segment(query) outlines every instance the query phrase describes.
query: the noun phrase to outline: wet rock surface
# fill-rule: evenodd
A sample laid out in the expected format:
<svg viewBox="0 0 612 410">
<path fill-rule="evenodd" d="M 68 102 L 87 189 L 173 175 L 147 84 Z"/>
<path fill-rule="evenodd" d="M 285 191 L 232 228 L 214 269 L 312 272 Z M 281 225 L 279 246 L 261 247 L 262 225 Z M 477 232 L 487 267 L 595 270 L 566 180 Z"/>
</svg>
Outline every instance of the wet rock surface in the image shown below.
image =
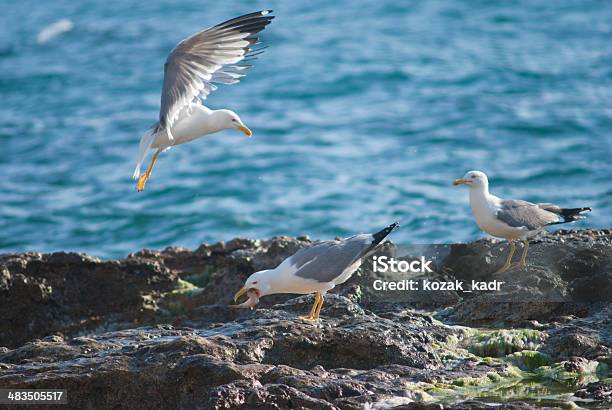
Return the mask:
<svg viewBox="0 0 612 410">
<path fill-rule="evenodd" d="M 609 405 L 612 403 L 612 383 L 598 382 L 594 382 L 589 384 L 584 388 L 575 393 L 575 396 L 583 398 L 591 399 L 596 401 L 600 401 Z"/>
<path fill-rule="evenodd" d="M 580 230 L 545 235 L 531 243 L 528 269 L 493 274 L 505 257 L 506 245 L 490 241 L 403 249 L 387 242 L 377 253 L 411 258 L 421 254 L 434 255 L 435 273 L 428 277 L 436 281 L 497 279 L 508 284 L 498 292 L 430 292 L 376 293 L 371 290 L 372 279 L 389 277 L 372 271 L 372 262 L 367 260 L 350 281 L 327 295 L 319 324 L 298 319 L 312 306 L 313 296 L 283 295 L 264 297 L 255 310 L 227 309 L 233 295 L 253 271 L 276 267 L 283 259 L 312 242 L 307 238 L 240 239 L 201 246 L 194 251 L 174 247 L 161 251 L 143 250 L 118 261 L 103 261 L 86 255 L 62 253 L 48 254 L 35 253 L 0 255 L 0 347 L 0 388 L 67 388 L 70 408 L 309 408 L 332 409 L 391 408 L 401 409 L 530 408 L 537 406 L 567 406 L 570 400 L 582 406 L 606 408 L 609 404 L 612 337 L 610 302 L 612 275 L 612 230 Z"/>
<path fill-rule="evenodd" d="M 411 314 L 402 322 L 373 315 L 346 315 L 317 324 L 304 321 L 285 311 L 263 309 L 257 316 L 201 329 L 161 326 L 140 328 L 67 339 L 56 336 L 30 342 L 19 348 L 0 353 L 0 385 L 7 388 L 52 387 L 70 389 L 72 402 L 94 405 L 138 407 L 143 400 L 169 406 L 175 405 L 190 407 L 200 404 L 206 407 L 219 408 L 235 405 L 255 406 L 264 405 L 310 407 L 336 408 L 335 401 L 352 397 L 355 402 L 365 403 L 373 397 L 399 395 L 410 397 L 413 393 L 404 386 L 404 382 L 420 380 L 449 380 L 456 376 L 451 368 L 436 372 L 443 364 L 431 345 L 445 340 L 449 332 L 445 327 L 434 323 L 426 316 Z M 487 364 L 482 370 L 476 365 L 457 372 L 478 374 L 491 368 Z M 350 304 L 343 297 L 331 297 L 330 306 Z M 98 392 L 99 396 L 87 394 L 92 390 Z"/>
</svg>

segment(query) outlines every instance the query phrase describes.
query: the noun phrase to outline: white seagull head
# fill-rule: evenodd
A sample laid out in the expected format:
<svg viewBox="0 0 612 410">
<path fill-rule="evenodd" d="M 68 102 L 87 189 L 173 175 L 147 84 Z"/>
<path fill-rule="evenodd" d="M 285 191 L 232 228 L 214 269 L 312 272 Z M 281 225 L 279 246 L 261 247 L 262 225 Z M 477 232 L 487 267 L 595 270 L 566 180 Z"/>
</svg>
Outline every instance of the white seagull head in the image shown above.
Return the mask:
<svg viewBox="0 0 612 410">
<path fill-rule="evenodd" d="M 266 295 L 270 293 L 272 289 L 272 285 L 270 281 L 271 277 L 269 274 L 272 270 L 264 270 L 253 273 L 249 276 L 245 282 L 244 286 L 234 295 L 234 301 L 236 302 L 242 295 L 246 294 L 249 296 L 249 300 L 257 298 L 257 301 L 262 296 Z"/>
<path fill-rule="evenodd" d="M 479 188 L 488 187 L 488 177 L 484 172 L 472 170 L 467 172 L 462 178 L 456 179 L 452 182 L 455 186 L 464 184 L 468 186 L 472 189 L 473 188 Z"/>
<path fill-rule="evenodd" d="M 238 115 L 234 112 L 225 108 L 220 110 L 216 110 L 212 112 L 211 120 L 214 122 L 215 126 L 218 130 L 227 129 L 235 129 L 242 132 L 249 137 L 251 137 L 253 133 L 242 121 Z"/>
</svg>

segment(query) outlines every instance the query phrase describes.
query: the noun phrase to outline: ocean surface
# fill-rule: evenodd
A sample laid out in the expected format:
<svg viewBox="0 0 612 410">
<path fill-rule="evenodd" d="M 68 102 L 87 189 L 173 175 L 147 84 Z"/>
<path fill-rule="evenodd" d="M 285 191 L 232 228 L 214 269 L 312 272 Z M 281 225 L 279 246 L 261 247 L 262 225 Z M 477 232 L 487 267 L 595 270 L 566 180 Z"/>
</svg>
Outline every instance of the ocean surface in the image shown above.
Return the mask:
<svg viewBox="0 0 612 410">
<path fill-rule="evenodd" d="M 483 237 L 472 218 L 466 189 L 450 183 L 470 169 L 480 169 L 490 174 L 492 192 L 500 196 L 558 203 L 565 207 L 592 206 L 591 218 L 568 227 L 612 227 L 612 2 L 578 0 L 559 2 L 523 0 L 505 2 L 475 1 L 390 1 L 338 0 L 333 2 L 158 0 L 55 1 L 23 0 L 2 3 L 0 28 L 0 252 L 74 250 L 107 258 L 124 256 L 143 247 L 193 246 L 237 237 L 266 238 L 276 235 L 306 235 L 319 239 L 375 231 L 398 219 L 403 225 L 391 238 L 403 244 L 464 242 Z M 141 134 L 157 119 L 164 60 L 175 44 L 190 33 L 238 15 L 265 8 L 273 8 L 277 17 L 261 36 L 268 48 L 240 84 L 221 87 L 206 100 L 210 108 L 231 108 L 255 132 L 252 139 L 228 130 L 168 151 L 161 156 L 144 193 L 136 193 L 132 174 Z"/>
</svg>

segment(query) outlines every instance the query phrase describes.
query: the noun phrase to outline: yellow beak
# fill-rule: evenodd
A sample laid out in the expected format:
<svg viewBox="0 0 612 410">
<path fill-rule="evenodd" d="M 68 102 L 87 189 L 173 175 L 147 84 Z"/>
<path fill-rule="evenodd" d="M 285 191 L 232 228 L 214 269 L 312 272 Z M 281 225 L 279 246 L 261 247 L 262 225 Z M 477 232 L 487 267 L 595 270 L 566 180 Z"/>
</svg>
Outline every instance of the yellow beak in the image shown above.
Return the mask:
<svg viewBox="0 0 612 410">
<path fill-rule="evenodd" d="M 251 137 L 253 134 L 251 130 L 248 127 L 244 126 L 240 125 L 242 126 L 238 126 L 238 129 L 244 133 L 247 137 Z"/>
<path fill-rule="evenodd" d="M 466 182 L 463 178 L 458 178 L 460 179 L 456 179 L 453 181 L 453 185 L 456 186 L 463 184 L 467 183 Z"/>
<path fill-rule="evenodd" d="M 248 292 L 249 289 L 245 287 L 242 287 L 234 296 L 234 302 L 237 302 L 240 297 L 247 292 Z"/>
</svg>

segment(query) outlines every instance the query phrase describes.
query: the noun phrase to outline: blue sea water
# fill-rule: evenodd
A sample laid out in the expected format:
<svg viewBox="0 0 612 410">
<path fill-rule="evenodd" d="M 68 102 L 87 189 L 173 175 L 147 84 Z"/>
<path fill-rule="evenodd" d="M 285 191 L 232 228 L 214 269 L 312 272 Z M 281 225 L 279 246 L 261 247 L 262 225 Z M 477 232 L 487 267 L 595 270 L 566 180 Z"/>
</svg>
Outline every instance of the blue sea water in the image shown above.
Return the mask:
<svg viewBox="0 0 612 410">
<path fill-rule="evenodd" d="M 78 250 L 104 257 L 120 257 L 144 247 L 188 246 L 240 236 L 262 238 L 284 234 L 328 238 L 378 229 L 398 219 L 404 227 L 392 236 L 397 243 L 465 242 L 482 236 L 472 218 L 465 189 L 451 187 L 451 181 L 473 168 L 489 173 L 492 191 L 500 196 L 555 202 L 567 207 L 592 206 L 593 214 L 573 227 L 610 227 L 612 223 L 612 2 L 580 0 L 559 2 L 520 0 L 504 2 L 474 1 L 245 1 L 159 0 L 54 1 L 25 0 L 3 3 L 0 25 L 0 252 L 32 250 Z M 206 100 L 210 107 L 234 109 L 256 134 L 251 140 L 236 132 L 223 132 L 162 154 L 144 193 L 136 193 L 131 177 L 140 136 L 157 118 L 164 57 L 179 40 L 197 30 L 250 11 L 272 7 L 277 17 L 261 36 L 268 47 L 241 84 L 221 87 Z M 73 23 L 72 29 L 39 43 L 38 33 L 64 18 Z"/>
</svg>

